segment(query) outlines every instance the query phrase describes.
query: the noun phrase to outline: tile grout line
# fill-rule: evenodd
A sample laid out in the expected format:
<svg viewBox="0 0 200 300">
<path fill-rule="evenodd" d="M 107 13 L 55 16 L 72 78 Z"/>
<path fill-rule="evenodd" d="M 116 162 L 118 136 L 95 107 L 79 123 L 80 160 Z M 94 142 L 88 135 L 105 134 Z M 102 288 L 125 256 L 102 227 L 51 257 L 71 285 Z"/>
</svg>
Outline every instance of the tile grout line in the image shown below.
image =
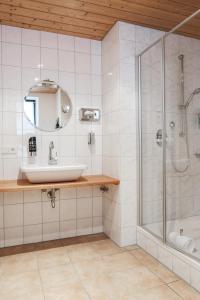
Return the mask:
<svg viewBox="0 0 200 300">
<path fill-rule="evenodd" d="M 179 299 L 185 300 L 185 298 L 184 298 L 175 290 L 170 286 L 167 284 L 168 288 L 172 291 L 178 296 L 181 298 Z M 177 281 L 178 281 L 178 280 L 177 279 Z"/>
</svg>

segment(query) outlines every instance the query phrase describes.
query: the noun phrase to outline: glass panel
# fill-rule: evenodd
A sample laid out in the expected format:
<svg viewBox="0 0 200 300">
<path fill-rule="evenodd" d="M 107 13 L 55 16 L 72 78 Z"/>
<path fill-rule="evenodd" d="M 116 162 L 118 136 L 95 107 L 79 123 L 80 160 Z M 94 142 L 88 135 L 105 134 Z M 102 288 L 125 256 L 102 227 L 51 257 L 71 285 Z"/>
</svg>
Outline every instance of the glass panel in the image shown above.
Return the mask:
<svg viewBox="0 0 200 300">
<path fill-rule="evenodd" d="M 167 243 L 179 250 L 200 259 L 200 198 L 199 194 L 200 190 L 200 58 L 200 31 L 197 29 L 200 23 L 200 16 L 197 16 L 180 28 L 166 37 L 165 42 L 165 79 L 166 111 L 166 129 L 167 133 L 166 160 L 166 181 L 167 197 L 166 201 L 167 207 Z M 190 32 L 195 37 L 190 37 L 186 36 Z M 180 32 L 186 35 L 179 34 Z"/>
<path fill-rule="evenodd" d="M 141 57 L 141 119 L 142 157 L 142 170 L 141 174 L 142 194 L 142 226 L 147 229 L 155 235 L 162 238 L 163 232 L 163 213 L 162 200 L 163 196 L 162 183 L 162 45 L 160 41 L 159 42 L 146 51 Z"/>
</svg>

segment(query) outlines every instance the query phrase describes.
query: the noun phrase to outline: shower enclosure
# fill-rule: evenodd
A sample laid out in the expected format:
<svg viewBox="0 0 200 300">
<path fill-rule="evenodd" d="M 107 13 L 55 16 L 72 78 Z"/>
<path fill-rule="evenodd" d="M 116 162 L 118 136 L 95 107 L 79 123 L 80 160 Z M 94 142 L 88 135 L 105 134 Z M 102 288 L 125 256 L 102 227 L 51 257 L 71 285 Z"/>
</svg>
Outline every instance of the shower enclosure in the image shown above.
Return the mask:
<svg viewBox="0 0 200 300">
<path fill-rule="evenodd" d="M 146 49 L 138 57 L 139 73 L 139 141 L 139 171 L 140 175 L 139 194 L 139 225 L 144 229 L 168 245 L 195 259 L 200 261 L 200 57 L 200 35 L 197 31 L 197 23 L 200 23 L 200 11 L 198 11 L 162 38 Z M 185 34 L 187 27 L 194 31 L 193 37 L 189 37 Z"/>
</svg>

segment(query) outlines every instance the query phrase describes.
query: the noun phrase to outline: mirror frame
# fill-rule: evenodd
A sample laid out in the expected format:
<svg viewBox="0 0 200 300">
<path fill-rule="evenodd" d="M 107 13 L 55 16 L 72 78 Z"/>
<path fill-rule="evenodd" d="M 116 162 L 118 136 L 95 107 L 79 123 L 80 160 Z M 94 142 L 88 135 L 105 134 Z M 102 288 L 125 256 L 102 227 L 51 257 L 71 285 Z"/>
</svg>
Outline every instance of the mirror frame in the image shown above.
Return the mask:
<svg viewBox="0 0 200 300">
<path fill-rule="evenodd" d="M 48 79 L 44 79 L 37 82 L 30 87 L 27 94 L 23 96 L 23 112 L 30 125 L 34 128 L 41 131 L 50 133 L 54 133 L 64 128 L 67 124 L 72 114 L 72 103 L 71 99 L 68 94 L 59 84 L 54 81 L 52 81 Z M 40 127 L 39 127 L 32 123 L 32 122 L 29 118 L 25 110 L 25 104 L 24 106 L 25 98 L 28 97 L 31 91 L 35 86 L 36 88 L 38 84 L 42 83 L 44 82 L 49 82 L 49 83 L 57 85 L 58 88 L 59 86 L 64 93 L 65 93 L 69 100 L 70 105 L 69 111 L 67 113 L 69 116 L 68 120 L 65 123 L 62 127 L 56 128 L 53 130 L 44 129 Z"/>
</svg>

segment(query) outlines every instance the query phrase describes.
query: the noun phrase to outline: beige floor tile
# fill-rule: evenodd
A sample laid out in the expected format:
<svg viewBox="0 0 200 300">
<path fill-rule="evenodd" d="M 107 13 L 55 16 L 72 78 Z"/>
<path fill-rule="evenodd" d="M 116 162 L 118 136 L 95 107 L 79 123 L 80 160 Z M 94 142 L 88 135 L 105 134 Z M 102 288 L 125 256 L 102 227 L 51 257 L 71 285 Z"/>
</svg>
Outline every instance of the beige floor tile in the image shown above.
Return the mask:
<svg viewBox="0 0 200 300">
<path fill-rule="evenodd" d="M 70 260 L 65 249 L 61 247 L 62 248 L 57 248 L 45 250 L 40 251 L 36 252 L 36 255 L 38 263 L 39 268 L 42 269 L 46 268 L 53 267 L 70 263 Z"/>
<path fill-rule="evenodd" d="M 83 287 L 80 281 L 75 281 L 77 282 L 68 283 L 62 286 L 57 287 L 55 288 L 51 288 L 46 291 L 45 292 L 45 300 L 88 300 L 90 299 L 86 291 Z"/>
<path fill-rule="evenodd" d="M 109 273 L 126 271 L 128 269 L 132 269 L 134 268 L 142 265 L 135 257 L 127 252 L 123 252 L 117 254 L 106 256 L 90 261 L 77 261 L 73 264 L 78 272 L 80 277 L 85 280 L 89 280 L 97 273 L 107 274 Z"/>
<path fill-rule="evenodd" d="M 135 249 L 139 249 L 139 246 L 137 245 L 132 245 L 128 246 L 122 248 L 128 251 L 135 250 Z"/>
<path fill-rule="evenodd" d="M 148 269 L 158 276 L 158 277 L 166 283 L 169 283 L 179 280 L 179 277 L 178 277 L 172 272 L 164 266 L 163 265 L 158 263 L 159 264 L 152 264 L 148 265 Z"/>
<path fill-rule="evenodd" d="M 200 300 L 200 294 L 185 283 L 177 278 L 177 276 L 140 248 L 134 245 L 129 247 L 121 248 L 108 239 L 100 241 L 34 252 L 9 256 L 0 258 L 0 300 L 89 300 L 177 300 L 181 299 L 188 300 Z"/>
<path fill-rule="evenodd" d="M 144 249 L 139 248 L 137 249 L 136 249 L 129 252 L 133 255 L 146 266 L 152 264 L 158 264 L 159 262 L 153 257 L 143 250 Z"/>
<path fill-rule="evenodd" d="M 74 282 L 74 280 L 77 280 L 77 274 L 74 268 L 71 264 L 67 264 L 69 265 L 63 265 L 51 268 L 48 268 L 40 270 L 40 274 L 42 283 L 44 290 L 48 290 L 50 288 L 55 288 L 61 285 L 63 285 L 67 283 Z"/>
<path fill-rule="evenodd" d="M 141 266 L 142 267 L 137 267 L 133 269 L 128 269 L 124 272 L 117 272 L 110 274 L 112 276 L 112 280 L 115 282 L 116 290 L 118 287 L 120 292 L 121 286 L 123 286 L 125 293 L 128 292 L 133 292 L 133 296 L 135 291 L 138 291 L 143 290 L 148 288 L 152 288 L 158 286 L 163 285 L 163 282 L 155 275 L 151 272 L 145 267 Z"/>
<path fill-rule="evenodd" d="M 103 261 L 105 262 L 106 270 L 106 272 L 125 271 L 124 270 L 137 267 L 142 265 L 141 262 L 128 252 L 123 252 L 117 254 L 106 256 L 103 257 Z"/>
<path fill-rule="evenodd" d="M 113 242 L 111 240 L 107 239 L 108 240 L 103 240 L 96 242 L 91 245 L 95 252 L 97 252 L 100 256 L 116 254 L 116 253 L 120 253 L 124 251 L 125 251 L 125 249 L 118 246 Z"/>
<path fill-rule="evenodd" d="M 38 271 L 31 271 L 29 272 L 19 272 L 17 275 L 16 273 L 12 274 L 8 274 L 1 276 L 0 281 L 0 290 L 2 294 L 7 294 L 15 292 L 20 291 L 25 294 L 28 293 L 37 292 L 41 292 L 42 288 L 41 284 L 40 275 Z"/>
<path fill-rule="evenodd" d="M 114 299 L 121 300 L 130 299 L 131 296 L 133 300 L 135 295 L 135 294 L 147 288 L 151 288 L 163 285 L 163 282 L 156 276 L 154 274 L 144 267 L 139 267 L 132 269 L 128 269 L 124 272 L 112 272 L 107 274 L 105 273 L 100 273 L 96 272 L 89 280 L 82 280 L 85 287 L 92 299 L 98 298 L 101 293 L 105 294 L 108 299 Z"/>
<path fill-rule="evenodd" d="M 106 255 L 110 255 L 123 252 L 125 251 L 124 249 L 119 247 L 114 243 L 108 239 L 104 240 L 103 240 L 91 243 L 81 244 L 76 245 L 68 246 L 65 247 L 66 250 L 68 255 L 73 262 L 87 260 L 91 260 L 99 258 Z"/>
<path fill-rule="evenodd" d="M 65 247 L 67 253 L 71 261 L 73 262 L 87 260 L 92 260 L 96 258 L 99 258 L 100 256 L 96 250 L 92 247 L 92 243 L 89 243 L 85 244 L 80 244 L 76 245 L 68 246 Z"/>
<path fill-rule="evenodd" d="M 102 259 L 100 258 L 96 258 L 98 259 L 90 260 L 77 261 L 73 264 L 81 280 L 89 280 L 93 278 L 95 274 L 102 274 L 106 273 L 106 265 Z"/>
<path fill-rule="evenodd" d="M 199 293 L 190 286 L 185 282 L 181 280 L 174 282 L 169 284 L 169 288 L 170 286 L 176 293 L 182 297 L 182 299 L 187 300 L 200 300 L 200 293 Z"/>
<path fill-rule="evenodd" d="M 38 270 L 38 268 L 36 256 L 34 252 L 33 253 L 29 253 L 13 255 L 9 256 L 2 257 L 0 260 L 1 264 L 1 274 L 5 275 L 8 274 L 12 274 L 16 273 L 17 274 L 20 272 L 24 272 Z"/>
<path fill-rule="evenodd" d="M 181 300 L 181 297 L 180 297 L 168 287 L 166 285 L 162 285 L 164 286 L 161 286 L 150 289 L 145 290 L 141 292 L 135 294 L 134 299 L 141 300 Z M 131 300 L 132 299 L 130 295 L 130 298 L 125 299 L 127 300 Z"/>
<path fill-rule="evenodd" d="M 88 280 L 83 280 L 82 282 L 91 299 L 94 300 L 113 300 L 120 299 L 119 296 L 120 295 L 116 296 L 115 285 L 112 279 L 112 278 L 113 277 L 108 274 L 100 273 L 96 273 Z"/>
<path fill-rule="evenodd" d="M 4 294 L 0 292 L 0 299 L 5 300 L 45 300 L 44 295 L 42 291 L 38 292 L 33 291 L 27 292 L 23 292 L 22 290 L 19 290 L 11 292 L 7 293 L 4 293 Z"/>
</svg>

